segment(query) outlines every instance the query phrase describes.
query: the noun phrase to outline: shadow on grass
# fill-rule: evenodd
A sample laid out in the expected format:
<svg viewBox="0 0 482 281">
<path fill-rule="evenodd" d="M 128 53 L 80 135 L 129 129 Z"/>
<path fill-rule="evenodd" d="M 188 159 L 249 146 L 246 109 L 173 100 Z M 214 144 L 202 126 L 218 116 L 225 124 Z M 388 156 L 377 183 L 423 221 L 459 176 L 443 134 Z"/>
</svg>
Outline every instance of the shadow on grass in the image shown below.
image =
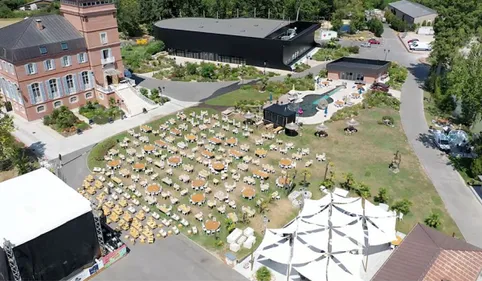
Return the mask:
<svg viewBox="0 0 482 281">
<path fill-rule="evenodd" d="M 449 156 L 450 161 L 447 162 L 447 165 L 449 165 L 459 172 L 462 177 L 466 182 L 475 179 L 476 174 L 475 176 L 474 176 L 471 171 L 471 166 L 473 159 L 471 158 L 466 158 Z"/>
</svg>

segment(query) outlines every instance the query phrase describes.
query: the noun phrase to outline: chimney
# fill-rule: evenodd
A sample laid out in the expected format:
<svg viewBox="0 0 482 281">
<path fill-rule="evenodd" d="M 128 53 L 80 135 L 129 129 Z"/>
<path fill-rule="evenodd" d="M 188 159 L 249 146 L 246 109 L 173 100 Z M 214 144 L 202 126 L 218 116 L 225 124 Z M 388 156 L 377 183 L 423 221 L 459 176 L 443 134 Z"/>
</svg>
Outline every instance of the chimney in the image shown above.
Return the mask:
<svg viewBox="0 0 482 281">
<path fill-rule="evenodd" d="M 36 26 L 38 30 L 43 30 L 44 28 L 43 23 L 42 25 L 42 20 L 40 19 L 36 19 Z"/>
</svg>

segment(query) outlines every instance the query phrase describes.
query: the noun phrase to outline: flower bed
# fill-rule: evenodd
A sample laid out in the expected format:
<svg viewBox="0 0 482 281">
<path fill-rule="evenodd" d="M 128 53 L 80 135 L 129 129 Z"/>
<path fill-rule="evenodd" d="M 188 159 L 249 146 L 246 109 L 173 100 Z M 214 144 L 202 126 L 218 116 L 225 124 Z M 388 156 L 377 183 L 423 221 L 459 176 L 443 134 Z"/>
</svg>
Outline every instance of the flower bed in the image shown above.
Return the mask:
<svg viewBox="0 0 482 281">
<path fill-rule="evenodd" d="M 79 109 L 79 113 L 95 123 L 100 125 L 108 123 L 110 119 L 115 120 L 120 118 L 124 113 L 120 108 L 116 106 L 112 106 L 106 109 L 105 107 L 101 105 L 96 102 L 93 103 L 89 101 L 86 105 L 83 106 Z"/>
<path fill-rule="evenodd" d="M 61 106 L 60 108 L 56 109 L 49 115 L 44 116 L 43 120 L 43 124 L 50 127 L 58 132 L 64 136 L 68 136 L 72 135 L 76 133 L 80 130 L 83 131 L 89 129 L 89 125 L 82 121 L 71 111 L 65 106 Z"/>
</svg>

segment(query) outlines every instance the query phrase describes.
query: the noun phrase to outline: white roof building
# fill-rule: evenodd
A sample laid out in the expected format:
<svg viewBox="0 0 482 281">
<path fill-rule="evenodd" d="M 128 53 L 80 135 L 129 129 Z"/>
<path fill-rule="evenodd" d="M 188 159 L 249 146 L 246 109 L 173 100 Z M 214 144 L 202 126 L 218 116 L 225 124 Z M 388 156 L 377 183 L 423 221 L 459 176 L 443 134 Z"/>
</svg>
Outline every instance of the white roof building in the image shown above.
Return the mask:
<svg viewBox="0 0 482 281">
<path fill-rule="evenodd" d="M 3 243 L 4 239 L 9 240 L 14 246 L 18 246 L 54 229 L 82 215 L 92 211 L 90 202 L 48 170 L 44 168 L 42 168 L 26 174 L 0 183 L 0 247 Z"/>
<path fill-rule="evenodd" d="M 283 265 L 287 268 L 286 273 L 294 271 L 312 281 L 347 280 L 361 280 L 362 261 L 366 256 L 369 247 L 386 244 L 396 239 L 395 225 L 396 221 L 396 214 L 391 211 L 386 211 L 368 201 L 362 204 L 362 198 L 346 198 L 330 192 L 320 200 L 306 200 L 303 208 L 298 216 L 289 224 L 281 229 L 267 229 L 263 241 L 256 251 L 261 256 L 272 261 Z"/>
</svg>

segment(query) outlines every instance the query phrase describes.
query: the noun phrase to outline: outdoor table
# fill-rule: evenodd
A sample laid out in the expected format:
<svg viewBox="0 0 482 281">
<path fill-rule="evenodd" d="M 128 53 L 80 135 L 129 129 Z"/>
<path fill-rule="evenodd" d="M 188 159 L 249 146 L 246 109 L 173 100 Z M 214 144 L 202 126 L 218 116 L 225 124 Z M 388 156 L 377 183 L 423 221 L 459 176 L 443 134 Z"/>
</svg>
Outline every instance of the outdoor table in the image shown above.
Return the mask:
<svg viewBox="0 0 482 281">
<path fill-rule="evenodd" d="M 399 236 L 397 235 L 395 240 L 391 241 L 391 244 L 394 246 L 399 246 L 403 239 Z"/>
<path fill-rule="evenodd" d="M 122 182 L 119 178 L 115 177 L 110 178 L 113 180 L 111 181 L 113 181 L 117 184 L 121 184 Z"/>
<path fill-rule="evenodd" d="M 344 106 L 345 103 L 341 100 L 337 100 L 336 102 L 335 100 L 335 106 Z"/>
<path fill-rule="evenodd" d="M 204 202 L 205 198 L 205 195 L 202 193 L 196 193 L 191 196 L 191 201 L 195 204 L 201 203 Z"/>
<path fill-rule="evenodd" d="M 136 170 L 144 170 L 146 166 L 144 165 L 146 164 L 140 163 L 136 163 L 133 165 L 133 169 Z"/>
<path fill-rule="evenodd" d="M 245 198 L 252 199 L 255 195 L 256 192 L 254 188 L 250 187 L 245 187 L 242 192 L 243 197 Z"/>
<path fill-rule="evenodd" d="M 205 188 L 203 187 L 206 185 L 206 181 L 203 179 L 196 179 L 192 181 L 191 185 L 193 189 Z"/>
<path fill-rule="evenodd" d="M 359 99 L 361 97 L 359 93 L 352 93 L 351 96 L 355 99 Z"/>
<path fill-rule="evenodd" d="M 220 222 L 218 221 L 208 220 L 207 222 L 206 220 L 205 226 L 206 230 L 211 231 L 216 231 L 220 226 Z"/>
<path fill-rule="evenodd" d="M 291 184 L 291 179 L 287 177 L 283 176 L 277 178 L 276 182 L 279 187 L 285 187 L 283 186 L 287 185 Z"/>
<path fill-rule="evenodd" d="M 179 165 L 182 161 L 181 157 L 174 155 L 176 156 L 172 156 L 167 159 L 169 165 L 175 166 Z"/>
<path fill-rule="evenodd" d="M 94 181 L 94 177 L 92 175 L 88 175 L 85 180 L 89 182 L 93 182 Z"/>
<path fill-rule="evenodd" d="M 130 173 L 129 170 L 125 169 L 121 169 L 123 170 L 120 170 L 120 174 L 125 177 L 129 176 Z"/>
<path fill-rule="evenodd" d="M 238 218 L 236 214 L 237 213 L 231 212 L 227 214 L 227 218 L 231 219 L 233 223 L 237 223 L 238 222 Z"/>
<path fill-rule="evenodd" d="M 203 150 L 201 153 L 204 157 L 209 158 L 213 158 L 215 156 L 214 153 L 207 150 Z"/>
<path fill-rule="evenodd" d="M 234 157 L 237 159 L 241 158 L 243 155 L 242 153 L 234 149 L 230 149 L 228 152 L 230 153 L 228 154 Z"/>
<path fill-rule="evenodd" d="M 185 140 L 189 142 L 194 142 L 197 138 L 196 136 L 192 134 L 189 134 L 185 136 Z"/>
<path fill-rule="evenodd" d="M 290 159 L 284 158 L 279 161 L 279 165 L 282 167 L 290 167 L 292 163 L 292 161 Z"/>
<path fill-rule="evenodd" d="M 269 176 L 269 174 L 263 171 L 259 170 L 254 170 L 253 173 L 254 176 L 257 177 L 261 178 L 262 179 L 267 179 Z"/>
<path fill-rule="evenodd" d="M 214 162 L 216 163 L 212 164 L 212 168 L 217 171 L 219 171 L 224 170 L 225 166 L 223 163 L 219 162 Z"/>
<path fill-rule="evenodd" d="M 215 145 L 218 145 L 222 143 L 222 140 L 220 138 L 212 137 L 209 139 L 209 142 Z"/>
<path fill-rule="evenodd" d="M 170 130 L 170 134 L 174 135 L 176 136 L 181 135 L 181 131 L 179 129 L 173 128 Z"/>
<path fill-rule="evenodd" d="M 322 84 L 324 85 L 328 85 L 331 83 L 328 81 L 323 81 Z"/>
<path fill-rule="evenodd" d="M 148 144 L 150 145 L 144 145 L 143 150 L 148 153 L 152 152 L 155 148 L 155 146 L 153 145 Z"/>
<path fill-rule="evenodd" d="M 155 145 L 159 146 L 157 147 L 163 148 L 167 147 L 167 143 L 161 140 L 155 140 Z"/>
<path fill-rule="evenodd" d="M 161 187 L 160 186 L 156 184 L 152 184 L 152 185 L 147 186 L 146 191 L 149 195 L 154 195 L 158 194 L 161 190 Z"/>
<path fill-rule="evenodd" d="M 235 146 L 237 143 L 238 142 L 237 138 L 232 137 L 228 139 L 227 138 L 226 143 L 230 146 Z"/>
<path fill-rule="evenodd" d="M 267 155 L 267 151 L 263 149 L 258 148 L 258 149 L 255 150 L 255 155 L 259 157 L 265 157 Z"/>
<path fill-rule="evenodd" d="M 109 161 L 107 164 L 108 167 L 111 168 L 117 168 L 121 164 L 120 160 L 116 159 L 116 160 Z"/>
<path fill-rule="evenodd" d="M 149 132 L 152 131 L 152 127 L 151 127 L 147 125 L 143 125 L 140 127 L 141 131 L 145 132 Z"/>
</svg>

